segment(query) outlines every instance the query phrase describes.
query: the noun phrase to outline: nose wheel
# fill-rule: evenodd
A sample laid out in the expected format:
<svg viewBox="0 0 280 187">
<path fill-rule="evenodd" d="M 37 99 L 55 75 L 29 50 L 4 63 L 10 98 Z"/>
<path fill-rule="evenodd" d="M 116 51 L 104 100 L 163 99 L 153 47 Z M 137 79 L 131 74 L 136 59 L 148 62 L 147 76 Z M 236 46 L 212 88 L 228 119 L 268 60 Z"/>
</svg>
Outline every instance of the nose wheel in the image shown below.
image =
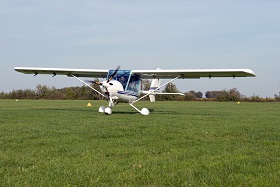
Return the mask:
<svg viewBox="0 0 280 187">
<path fill-rule="evenodd" d="M 110 107 L 106 107 L 108 108 L 105 108 L 105 114 L 110 115 L 112 114 L 112 109 Z"/>
<path fill-rule="evenodd" d="M 110 107 L 106 107 L 106 109 L 104 106 L 100 106 L 102 107 L 99 107 L 99 111 L 98 109 L 99 113 L 103 113 L 108 115 L 112 114 L 112 109 Z"/>
</svg>

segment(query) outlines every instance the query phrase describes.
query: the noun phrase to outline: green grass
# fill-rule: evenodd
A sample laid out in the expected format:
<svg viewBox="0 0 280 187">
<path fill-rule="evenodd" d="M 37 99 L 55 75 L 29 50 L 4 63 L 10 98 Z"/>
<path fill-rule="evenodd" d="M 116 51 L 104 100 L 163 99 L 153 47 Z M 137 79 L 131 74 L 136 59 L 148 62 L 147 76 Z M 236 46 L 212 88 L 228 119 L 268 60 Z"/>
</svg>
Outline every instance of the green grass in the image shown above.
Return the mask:
<svg viewBox="0 0 280 187">
<path fill-rule="evenodd" d="M 218 102 L 158 102 L 154 103 L 144 102 L 137 103 L 137 108 L 147 107 L 153 112 L 148 116 L 142 116 L 128 105 L 121 104 L 114 108 L 112 116 L 102 115 L 97 112 L 99 105 L 106 105 L 106 101 L 92 101 L 92 107 L 85 107 L 89 101 L 23 101 L 0 100 L 0 186 L 280 186 L 280 103 L 243 103 L 239 104 Z"/>
</svg>

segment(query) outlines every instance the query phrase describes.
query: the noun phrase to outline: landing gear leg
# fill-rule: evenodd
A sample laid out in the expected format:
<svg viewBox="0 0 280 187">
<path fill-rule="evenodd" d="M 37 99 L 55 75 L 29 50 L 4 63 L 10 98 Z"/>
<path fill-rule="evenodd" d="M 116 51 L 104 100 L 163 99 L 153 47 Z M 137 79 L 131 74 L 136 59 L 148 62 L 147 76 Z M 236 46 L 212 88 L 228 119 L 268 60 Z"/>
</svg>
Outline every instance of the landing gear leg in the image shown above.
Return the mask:
<svg viewBox="0 0 280 187">
<path fill-rule="evenodd" d="M 144 115 L 149 115 L 150 113 L 150 111 L 146 108 L 142 108 L 142 110 L 141 111 L 132 104 L 130 103 L 128 104 L 131 106 L 141 114 Z"/>
</svg>

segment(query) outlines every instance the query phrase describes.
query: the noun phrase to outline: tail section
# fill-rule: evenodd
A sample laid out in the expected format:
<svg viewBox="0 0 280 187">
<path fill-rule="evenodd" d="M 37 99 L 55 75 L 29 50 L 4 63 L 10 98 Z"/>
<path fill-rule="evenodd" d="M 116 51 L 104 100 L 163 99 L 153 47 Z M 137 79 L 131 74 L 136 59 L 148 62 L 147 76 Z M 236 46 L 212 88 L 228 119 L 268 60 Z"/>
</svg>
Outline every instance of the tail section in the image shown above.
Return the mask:
<svg viewBox="0 0 280 187">
<path fill-rule="evenodd" d="M 170 83 L 179 78 L 179 76 L 173 79 L 162 85 L 160 85 L 161 81 L 160 79 L 153 79 L 151 83 L 151 85 L 149 89 L 149 91 L 141 91 L 142 94 L 146 94 L 140 98 L 139 99 L 134 102 L 136 102 L 142 99 L 147 96 L 149 96 L 151 102 L 155 102 L 155 95 L 179 95 L 184 96 L 184 94 L 182 93 L 161 93 L 159 92 L 160 88 L 164 87 L 165 86 L 169 83 Z M 160 68 L 157 68 L 157 70 L 160 70 Z"/>
</svg>

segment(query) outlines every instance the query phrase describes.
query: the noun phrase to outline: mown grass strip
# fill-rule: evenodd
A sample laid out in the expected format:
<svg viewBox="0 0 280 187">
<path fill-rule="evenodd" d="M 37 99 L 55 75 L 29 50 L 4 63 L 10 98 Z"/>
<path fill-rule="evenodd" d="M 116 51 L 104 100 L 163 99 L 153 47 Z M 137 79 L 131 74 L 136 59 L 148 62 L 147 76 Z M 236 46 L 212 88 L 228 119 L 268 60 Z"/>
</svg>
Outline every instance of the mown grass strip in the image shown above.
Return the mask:
<svg viewBox="0 0 280 187">
<path fill-rule="evenodd" d="M 99 105 L 105 105 L 106 101 L 92 101 L 93 107 L 86 107 L 88 101 L 22 101 L 0 100 L 0 185 L 5 186 L 278 186 L 280 176 L 280 153 L 280 130 L 279 103 L 241 103 L 197 102 L 158 102 L 154 103 L 144 102 L 137 103 L 138 108 L 146 107 L 154 111 L 148 116 L 142 116 L 127 105 L 121 104 L 114 108 L 112 116 L 102 115 L 97 112 Z"/>
</svg>

